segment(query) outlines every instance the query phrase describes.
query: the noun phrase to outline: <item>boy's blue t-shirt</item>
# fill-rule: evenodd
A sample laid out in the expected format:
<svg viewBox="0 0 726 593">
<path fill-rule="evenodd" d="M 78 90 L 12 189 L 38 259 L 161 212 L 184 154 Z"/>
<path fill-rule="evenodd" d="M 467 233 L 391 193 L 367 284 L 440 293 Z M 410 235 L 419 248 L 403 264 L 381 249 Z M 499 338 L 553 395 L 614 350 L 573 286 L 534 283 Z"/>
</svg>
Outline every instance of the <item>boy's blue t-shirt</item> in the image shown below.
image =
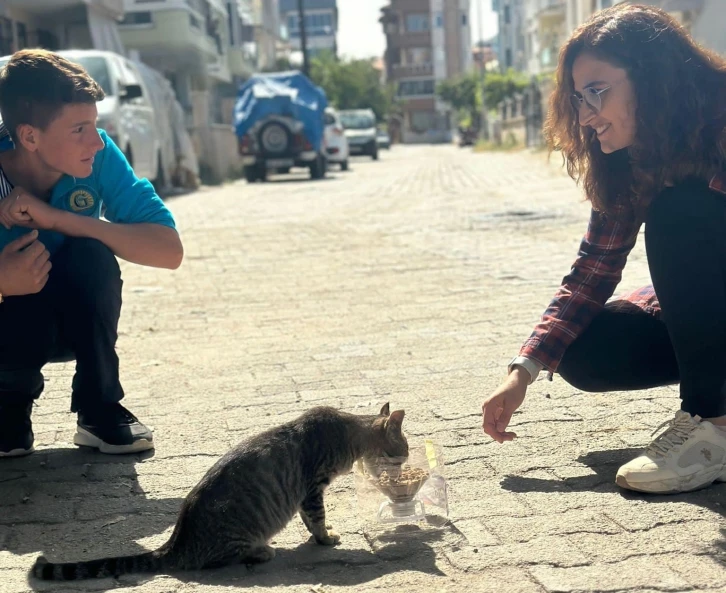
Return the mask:
<svg viewBox="0 0 726 593">
<path fill-rule="evenodd" d="M 100 218 L 102 205 L 106 208 L 104 217 L 111 222 L 120 223 L 153 223 L 176 228 L 173 216 L 155 191 L 152 184 L 146 179 L 138 179 L 123 153 L 108 136 L 105 131 L 98 129 L 105 146 L 95 156 L 92 173 L 88 178 L 78 179 L 65 174 L 53 189 L 49 204 L 53 207 L 80 215 Z M 65 238 L 62 234 L 41 230 L 38 238 L 52 254 L 60 248 Z M 17 237 L 30 232 L 28 228 L 16 226 L 8 230 L 0 225 L 0 250 Z M 0 139 L 0 152 L 13 148 L 12 141 L 6 136 Z"/>
</svg>

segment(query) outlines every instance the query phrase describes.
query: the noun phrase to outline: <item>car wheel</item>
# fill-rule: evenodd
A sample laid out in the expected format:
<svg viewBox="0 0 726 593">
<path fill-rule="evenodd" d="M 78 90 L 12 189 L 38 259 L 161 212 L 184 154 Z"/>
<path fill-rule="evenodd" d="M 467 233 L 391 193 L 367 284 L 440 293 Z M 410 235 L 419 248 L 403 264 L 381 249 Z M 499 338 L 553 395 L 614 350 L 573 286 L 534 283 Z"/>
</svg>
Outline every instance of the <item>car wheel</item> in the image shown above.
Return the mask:
<svg viewBox="0 0 726 593">
<path fill-rule="evenodd" d="M 273 121 L 264 125 L 260 130 L 258 138 L 258 142 L 264 152 L 271 155 L 279 155 L 289 150 L 293 140 L 292 134 L 288 128 L 280 122 Z"/>
<path fill-rule="evenodd" d="M 341 162 L 340 165 L 342 171 L 348 171 L 349 169 L 349 164 L 348 160 L 345 160 Z"/>
<path fill-rule="evenodd" d="M 244 166 L 244 175 L 248 183 L 254 183 L 259 179 L 258 174 L 258 170 L 256 166 Z"/>
<path fill-rule="evenodd" d="M 326 159 L 319 154 L 315 161 L 310 167 L 310 171 L 311 179 L 316 180 L 324 178 L 326 173 Z"/>
<path fill-rule="evenodd" d="M 374 161 L 377 161 L 379 158 L 378 150 L 376 148 L 372 154 L 371 156 Z"/>
<path fill-rule="evenodd" d="M 153 182 L 153 185 L 158 196 L 165 188 L 166 184 L 163 165 L 162 160 L 161 151 L 158 155 L 157 166 L 157 171 L 156 176 Z"/>
</svg>

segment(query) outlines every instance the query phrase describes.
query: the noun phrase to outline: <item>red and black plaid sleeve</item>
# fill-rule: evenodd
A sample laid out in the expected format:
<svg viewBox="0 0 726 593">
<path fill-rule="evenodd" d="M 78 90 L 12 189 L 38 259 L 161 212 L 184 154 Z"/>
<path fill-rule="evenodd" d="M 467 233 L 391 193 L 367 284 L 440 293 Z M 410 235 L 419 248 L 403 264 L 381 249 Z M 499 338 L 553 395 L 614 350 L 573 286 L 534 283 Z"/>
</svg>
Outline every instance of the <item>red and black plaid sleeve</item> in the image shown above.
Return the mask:
<svg viewBox="0 0 726 593">
<path fill-rule="evenodd" d="M 520 355 L 536 360 L 551 372 L 555 372 L 567 348 L 574 340 L 591 322 L 614 292 L 622 277 L 622 272 L 630 252 L 635 244 L 641 223 L 620 213 L 618 217 L 606 216 L 593 210 L 586 234 L 581 243 L 578 255 L 569 274 L 563 279 L 563 283 L 532 333 L 520 349 Z"/>
</svg>

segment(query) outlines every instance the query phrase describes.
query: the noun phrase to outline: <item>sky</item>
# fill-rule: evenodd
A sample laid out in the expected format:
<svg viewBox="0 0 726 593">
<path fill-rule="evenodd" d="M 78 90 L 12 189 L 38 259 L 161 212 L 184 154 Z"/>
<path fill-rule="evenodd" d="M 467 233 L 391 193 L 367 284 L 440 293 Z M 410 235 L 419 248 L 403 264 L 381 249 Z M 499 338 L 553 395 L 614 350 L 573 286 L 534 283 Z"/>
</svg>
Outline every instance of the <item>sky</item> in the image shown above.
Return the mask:
<svg viewBox="0 0 726 593">
<path fill-rule="evenodd" d="M 389 0 L 338 0 L 339 20 L 338 43 L 339 54 L 344 57 L 361 58 L 376 56 L 383 56 L 385 48 L 385 38 L 378 20 L 381 8 L 389 4 Z M 479 34 L 479 8 L 483 12 L 483 38 L 488 39 L 495 35 L 497 31 L 497 14 L 491 11 L 491 0 L 471 0 L 472 44 L 478 40 Z"/>
</svg>

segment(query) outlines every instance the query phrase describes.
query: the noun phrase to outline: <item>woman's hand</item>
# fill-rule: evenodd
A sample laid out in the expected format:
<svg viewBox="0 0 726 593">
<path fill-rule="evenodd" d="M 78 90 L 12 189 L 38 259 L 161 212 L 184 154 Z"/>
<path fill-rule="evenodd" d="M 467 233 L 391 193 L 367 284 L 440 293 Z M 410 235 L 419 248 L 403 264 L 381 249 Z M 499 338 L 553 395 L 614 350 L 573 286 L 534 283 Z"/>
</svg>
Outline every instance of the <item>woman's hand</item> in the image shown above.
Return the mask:
<svg viewBox="0 0 726 593">
<path fill-rule="evenodd" d="M 531 376 L 525 368 L 515 366 L 507 378 L 482 405 L 483 427 L 484 432 L 495 440 L 500 443 L 513 440 L 517 435 L 512 432 L 505 432 L 513 414 L 523 403 Z"/>
</svg>

